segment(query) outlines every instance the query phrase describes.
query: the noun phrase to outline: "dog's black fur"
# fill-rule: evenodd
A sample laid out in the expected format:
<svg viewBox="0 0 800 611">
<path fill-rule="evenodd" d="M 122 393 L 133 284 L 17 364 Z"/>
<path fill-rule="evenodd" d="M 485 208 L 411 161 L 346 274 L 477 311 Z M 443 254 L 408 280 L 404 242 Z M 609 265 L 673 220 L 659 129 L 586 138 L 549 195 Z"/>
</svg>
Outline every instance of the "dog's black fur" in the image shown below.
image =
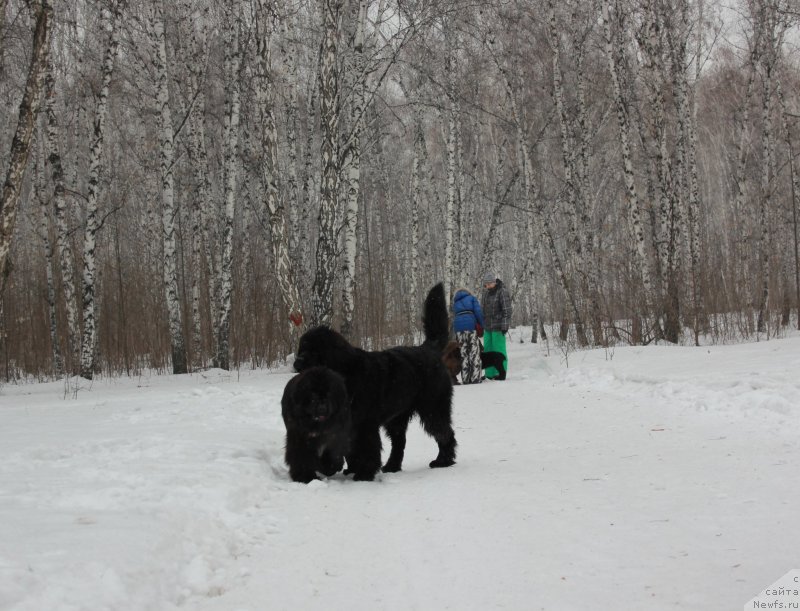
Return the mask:
<svg viewBox="0 0 800 611">
<path fill-rule="evenodd" d="M 502 380 L 506 380 L 506 371 L 504 367 L 504 356 L 501 352 L 491 351 L 486 352 L 482 351 L 480 355 L 483 369 L 490 367 L 495 367 L 499 374 L 493 379 Z"/>
<path fill-rule="evenodd" d="M 317 472 L 330 476 L 341 470 L 350 445 L 351 417 L 345 381 L 342 376 L 325 367 L 312 367 L 293 377 L 286 385 L 281 402 L 282 414 L 287 431 L 286 436 L 285 459 L 292 480 L 305 483 L 317 478 Z"/>
<path fill-rule="evenodd" d="M 457 444 L 451 422 L 452 386 L 449 375 L 441 359 L 442 351 L 448 339 L 449 326 L 443 286 L 441 282 L 430 291 L 425 301 L 423 321 L 426 339 L 421 346 L 392 348 L 387 350 L 370 352 L 354 347 L 340 334 L 324 326 L 313 328 L 301 337 L 294 366 L 299 372 L 315 366 L 329 367 L 344 377 L 351 402 L 353 431 L 351 448 L 347 456 L 348 473 L 353 473 L 356 480 L 372 480 L 381 467 L 381 441 L 379 429 L 383 426 L 391 443 L 391 453 L 382 471 L 393 472 L 401 470 L 406 441 L 406 431 L 411 418 L 417 414 L 425 431 L 435 439 L 439 447 L 438 456 L 430 463 L 430 467 L 446 467 L 454 464 Z"/>
</svg>

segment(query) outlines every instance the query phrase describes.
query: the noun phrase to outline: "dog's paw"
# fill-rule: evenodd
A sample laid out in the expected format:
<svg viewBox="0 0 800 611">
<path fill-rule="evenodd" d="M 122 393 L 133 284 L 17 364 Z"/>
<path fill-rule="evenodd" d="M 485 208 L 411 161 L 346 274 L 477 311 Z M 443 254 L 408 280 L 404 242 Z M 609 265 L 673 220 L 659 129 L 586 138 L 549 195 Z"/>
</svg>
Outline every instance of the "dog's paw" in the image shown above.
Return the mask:
<svg viewBox="0 0 800 611">
<path fill-rule="evenodd" d="M 442 468 L 451 466 L 455 464 L 455 459 L 443 459 L 437 458 L 429 463 L 430 468 Z"/>
<path fill-rule="evenodd" d="M 385 473 L 393 473 L 401 471 L 402 467 L 398 464 L 394 464 L 388 463 L 382 467 L 381 471 Z"/>
<path fill-rule="evenodd" d="M 375 473 L 366 473 L 360 472 L 362 473 L 355 473 L 354 477 L 354 481 L 373 481 L 375 477 Z"/>
</svg>

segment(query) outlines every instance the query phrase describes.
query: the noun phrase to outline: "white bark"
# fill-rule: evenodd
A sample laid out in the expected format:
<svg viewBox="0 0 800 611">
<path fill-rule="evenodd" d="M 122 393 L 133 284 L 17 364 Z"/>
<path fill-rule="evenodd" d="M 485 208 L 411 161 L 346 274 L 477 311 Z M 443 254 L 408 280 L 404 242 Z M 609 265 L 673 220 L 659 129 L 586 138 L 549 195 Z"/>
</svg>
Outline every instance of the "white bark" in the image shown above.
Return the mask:
<svg viewBox="0 0 800 611">
<path fill-rule="evenodd" d="M 42 93 L 50 50 L 53 14 L 53 9 L 49 0 L 42 0 L 35 7 L 35 26 L 33 38 L 33 49 L 24 92 L 20 105 L 16 129 L 12 143 L 6 177 L 0 195 L 0 295 L 2 295 L 6 277 L 5 271 L 6 263 L 16 222 L 17 208 L 32 143 L 35 122 L 41 103 Z"/>
<path fill-rule="evenodd" d="M 750 148 L 750 106 L 754 92 L 755 78 L 755 59 L 751 58 L 744 102 L 739 126 L 740 132 L 737 141 L 737 160 L 734 176 L 735 190 L 736 188 L 734 207 L 736 218 L 736 239 L 740 241 L 739 249 L 733 249 L 734 260 L 735 280 L 741 298 L 748 293 L 747 284 L 747 275 L 748 245 L 751 228 L 746 220 L 746 186 L 747 175 L 746 168 L 748 152 Z"/>
<path fill-rule="evenodd" d="M 259 0 L 259 14 L 256 19 L 258 75 L 254 81 L 261 128 L 261 148 L 263 157 L 261 165 L 261 183 L 265 193 L 264 198 L 269 219 L 272 253 L 275 266 L 275 273 L 287 319 L 299 316 L 301 321 L 303 313 L 298 287 L 295 281 L 289 246 L 289 237 L 290 229 L 285 207 L 281 200 L 278 161 L 278 137 L 275 119 L 275 97 L 272 90 L 269 76 L 272 70 L 271 63 L 270 38 L 271 32 L 267 23 L 270 18 L 266 0 Z"/>
<path fill-rule="evenodd" d="M 548 0 L 549 36 L 552 53 L 553 89 L 557 112 L 559 120 L 562 150 L 562 158 L 568 203 L 567 210 L 569 221 L 568 229 L 569 233 L 567 263 L 574 277 L 575 261 L 582 258 L 582 242 L 578 233 L 578 220 L 582 215 L 582 196 L 577 187 L 577 163 L 576 150 L 564 101 L 563 77 L 560 64 L 560 44 L 555 12 L 554 1 Z M 578 292 L 574 286 L 570 288 L 568 278 L 564 276 L 563 280 L 569 301 L 573 306 L 573 317 L 579 346 L 587 346 L 588 342 L 583 321 L 583 316 L 577 304 Z"/>
<path fill-rule="evenodd" d="M 347 200 L 343 226 L 344 258 L 342 267 L 343 277 L 342 299 L 343 319 L 341 331 L 345 337 L 351 336 L 353 331 L 355 276 L 355 270 L 357 247 L 357 236 L 356 232 L 361 174 L 361 136 L 365 106 L 364 94 L 366 74 L 364 70 L 364 32 L 367 4 L 367 0 L 359 0 L 358 5 L 355 37 L 352 51 L 353 57 L 352 65 L 353 75 L 353 98 L 351 104 L 351 124 L 352 134 L 348 143 L 345 165 L 348 169 L 347 184 Z"/>
<path fill-rule="evenodd" d="M 455 245 L 455 240 L 457 205 L 456 170 L 456 111 L 455 88 L 455 69 L 453 55 L 449 54 L 445 64 L 448 80 L 448 99 L 449 109 L 447 118 L 448 124 L 446 145 L 447 149 L 447 198 L 445 222 L 446 232 L 445 259 L 445 277 L 444 286 L 446 295 L 451 295 L 456 276 Z"/>
<path fill-rule="evenodd" d="M 207 295 L 213 328 L 216 326 L 216 294 L 214 290 L 214 268 L 206 222 L 207 209 L 210 204 L 208 193 L 208 165 L 205 144 L 205 86 L 202 81 L 207 57 L 207 34 L 208 4 L 196 20 L 191 1 L 185 0 L 185 12 L 192 15 L 192 22 L 199 21 L 200 27 L 199 35 L 193 23 L 188 24 L 191 34 L 186 61 L 189 78 L 189 96 L 193 102 L 189 110 L 188 127 L 188 152 L 193 174 L 195 191 L 191 206 L 191 216 L 192 232 L 191 236 L 192 296 L 192 350 L 193 366 L 198 367 L 203 365 L 201 315 L 201 281 L 204 270 L 208 270 L 208 291 Z"/>
<path fill-rule="evenodd" d="M 178 289 L 176 260 L 175 215 L 173 166 L 174 162 L 174 131 L 171 114 L 165 28 L 162 2 L 156 2 L 152 26 L 152 33 L 155 46 L 155 70 L 157 82 L 157 102 L 160 120 L 159 130 L 161 191 L 162 199 L 163 257 L 163 277 L 170 333 L 173 373 L 178 374 L 187 373 L 188 367 L 185 344 L 183 336 L 181 310 Z"/>
<path fill-rule="evenodd" d="M 113 12 L 104 15 L 104 20 L 109 22 L 110 33 L 103 60 L 102 71 L 102 78 L 96 104 L 90 157 L 83 253 L 83 320 L 84 324 L 81 351 L 80 376 L 92 380 L 95 367 L 96 323 L 95 315 L 96 267 L 95 252 L 98 227 L 98 210 L 99 190 L 109 91 L 119 44 L 118 24 L 120 17 L 121 6 L 115 3 Z"/>
<path fill-rule="evenodd" d="M 769 212 L 771 205 L 771 170 L 772 166 L 770 142 L 772 135 L 772 71 L 771 66 L 767 65 L 762 76 L 763 85 L 762 104 L 762 164 L 759 205 L 758 212 L 759 238 L 758 242 L 759 252 L 759 280 L 761 285 L 757 324 L 757 330 L 761 333 L 769 331 L 767 327 L 770 292 L 770 278 L 771 272 L 770 259 L 771 253 L 769 217 Z"/>
<path fill-rule="evenodd" d="M 78 363 L 80 339 L 76 295 L 74 259 L 68 233 L 67 205 L 65 194 L 65 179 L 60 150 L 59 126 L 55 106 L 55 81 L 52 69 L 49 69 L 45 80 L 45 96 L 46 104 L 48 161 L 51 171 L 51 179 L 54 187 L 53 198 L 53 212 L 57 252 L 60 266 L 61 278 L 67 321 L 69 365 L 74 368 Z"/>
<path fill-rule="evenodd" d="M 645 302 L 645 313 L 652 313 L 653 296 L 652 277 L 640 205 L 635 182 L 632 154 L 630 144 L 630 128 L 628 114 L 628 104 L 624 96 L 621 86 L 617 56 L 619 50 L 615 48 L 610 19 L 611 1 L 603 0 L 601 7 L 601 17 L 605 38 L 605 51 L 612 82 L 614 101 L 616 106 L 623 165 L 623 174 L 626 190 L 629 220 L 635 244 L 635 248 L 643 286 Z"/>
<path fill-rule="evenodd" d="M 336 248 L 335 223 L 338 205 L 338 172 L 339 98 L 339 88 L 337 68 L 337 49 L 339 33 L 339 16 L 342 3 L 338 0 L 323 0 L 323 39 L 320 60 L 319 82 L 320 96 L 320 114 L 322 130 L 321 156 L 322 174 L 318 220 L 319 232 L 316 251 L 316 269 L 313 290 L 313 315 L 315 323 L 328 325 L 332 322 L 333 308 L 333 286 L 335 270 Z"/>
<path fill-rule="evenodd" d="M 233 279 L 232 274 L 234 219 L 235 221 L 238 172 L 240 107 L 240 74 L 241 56 L 240 39 L 241 17 L 241 5 L 238 0 L 229 9 L 230 22 L 227 26 L 225 67 L 226 81 L 226 111 L 224 135 L 225 147 L 225 160 L 224 214 L 220 276 L 219 315 L 217 349 L 214 365 L 226 370 L 230 369 L 230 320 L 232 308 Z"/>
<path fill-rule="evenodd" d="M 48 306 L 49 327 L 53 365 L 53 371 L 56 376 L 60 376 L 63 372 L 63 362 L 59 342 L 56 309 L 56 300 L 53 267 L 53 257 L 52 244 L 50 238 L 50 216 L 49 207 L 45 191 L 44 167 L 45 163 L 44 148 L 43 143 L 37 142 L 38 153 L 35 170 L 35 181 L 36 197 L 39 203 L 40 219 L 40 231 L 43 242 L 45 257 L 46 283 L 46 299 Z M 39 129 L 40 134 L 44 131 Z"/>
<path fill-rule="evenodd" d="M 298 49 L 291 39 L 295 32 L 293 16 L 287 0 L 281 20 L 283 28 L 283 37 L 280 49 L 282 54 L 285 82 L 285 100 L 287 155 L 287 183 L 288 201 L 289 247 L 290 253 L 298 253 L 298 241 L 300 233 L 300 210 L 302 205 L 299 192 L 297 151 L 298 143 L 297 128 L 298 100 L 297 89 L 298 85 L 297 76 Z"/>
</svg>

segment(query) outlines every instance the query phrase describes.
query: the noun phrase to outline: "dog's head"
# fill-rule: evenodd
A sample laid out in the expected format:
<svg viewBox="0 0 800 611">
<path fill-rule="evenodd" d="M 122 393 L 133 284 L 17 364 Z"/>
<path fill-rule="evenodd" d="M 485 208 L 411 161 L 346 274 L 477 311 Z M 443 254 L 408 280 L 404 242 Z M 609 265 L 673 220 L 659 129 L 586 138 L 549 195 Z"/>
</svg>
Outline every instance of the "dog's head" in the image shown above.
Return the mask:
<svg viewBox="0 0 800 611">
<path fill-rule="evenodd" d="M 325 326 L 318 326 L 304 333 L 300 339 L 294 363 L 294 370 L 301 372 L 313 367 L 324 366 L 339 370 L 352 358 L 353 348 L 342 335 Z"/>
<path fill-rule="evenodd" d="M 282 415 L 287 428 L 296 428 L 303 431 L 309 438 L 319 437 L 334 421 L 338 421 L 345 417 L 348 406 L 347 392 L 344 379 L 337 373 L 324 367 L 311 367 L 292 378 L 285 388 L 282 400 Z"/>
</svg>

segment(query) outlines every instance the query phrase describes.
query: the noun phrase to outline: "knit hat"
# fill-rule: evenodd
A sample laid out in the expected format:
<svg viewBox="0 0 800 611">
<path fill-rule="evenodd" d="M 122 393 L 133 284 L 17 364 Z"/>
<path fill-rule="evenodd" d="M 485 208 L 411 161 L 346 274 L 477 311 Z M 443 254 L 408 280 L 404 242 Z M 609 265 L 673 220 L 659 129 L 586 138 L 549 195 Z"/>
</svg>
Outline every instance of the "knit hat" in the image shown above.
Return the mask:
<svg viewBox="0 0 800 611">
<path fill-rule="evenodd" d="M 496 281 L 497 277 L 495 273 L 491 272 L 486 272 L 483 277 L 483 284 L 492 283 Z"/>
</svg>

